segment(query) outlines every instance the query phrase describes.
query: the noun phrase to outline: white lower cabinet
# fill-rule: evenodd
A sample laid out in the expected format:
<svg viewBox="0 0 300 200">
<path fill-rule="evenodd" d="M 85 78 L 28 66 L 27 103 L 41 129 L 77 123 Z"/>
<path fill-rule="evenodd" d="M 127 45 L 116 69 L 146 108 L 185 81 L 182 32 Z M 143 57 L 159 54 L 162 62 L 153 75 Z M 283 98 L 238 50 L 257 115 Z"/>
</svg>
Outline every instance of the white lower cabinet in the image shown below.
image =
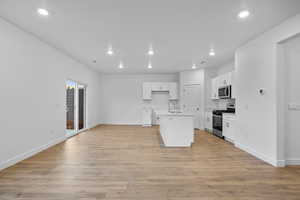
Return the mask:
<svg viewBox="0 0 300 200">
<path fill-rule="evenodd" d="M 151 84 L 149 83 L 143 83 L 143 99 L 146 100 L 151 100 L 152 98 L 152 91 Z"/>
<path fill-rule="evenodd" d="M 172 100 L 177 100 L 178 98 L 178 94 L 177 83 L 173 82 L 175 83 L 169 83 L 169 99 Z"/>
<path fill-rule="evenodd" d="M 145 108 L 147 107 L 143 108 L 142 113 L 142 125 L 145 126 L 152 126 L 152 108 Z"/>
<path fill-rule="evenodd" d="M 208 112 L 205 112 L 205 130 L 210 131 L 208 132 L 212 132 L 213 126 L 212 117 L 213 119 L 212 112 L 212 111 Z"/>
<path fill-rule="evenodd" d="M 235 139 L 235 115 L 233 114 L 223 113 L 223 131 L 222 133 L 225 138 L 225 140 L 230 141 L 228 142 L 234 143 Z"/>
<path fill-rule="evenodd" d="M 194 119 L 193 115 L 177 114 L 158 114 L 160 121 L 159 126 L 160 124 L 160 134 L 163 141 L 165 147 L 190 147 L 194 141 L 194 125 L 193 123 Z"/>
</svg>

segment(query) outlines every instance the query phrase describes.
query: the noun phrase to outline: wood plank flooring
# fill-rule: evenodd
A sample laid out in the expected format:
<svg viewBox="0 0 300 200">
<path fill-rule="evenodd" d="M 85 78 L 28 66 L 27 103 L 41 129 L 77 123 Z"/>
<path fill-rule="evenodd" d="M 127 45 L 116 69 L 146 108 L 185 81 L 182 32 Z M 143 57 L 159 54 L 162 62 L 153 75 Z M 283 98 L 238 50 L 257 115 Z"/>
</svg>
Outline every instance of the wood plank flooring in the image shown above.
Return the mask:
<svg viewBox="0 0 300 200">
<path fill-rule="evenodd" d="M 195 144 L 190 148 L 167 148 L 161 147 L 159 141 L 158 127 L 144 128 L 137 126 L 107 126 L 98 127 L 74 137 L 14 166 L 0 172 L 0 200 L 96 200 L 100 199 L 111 200 L 300 200 L 300 167 L 275 168 L 235 148 L 230 144 L 203 131 L 197 131 L 195 138 Z"/>
</svg>

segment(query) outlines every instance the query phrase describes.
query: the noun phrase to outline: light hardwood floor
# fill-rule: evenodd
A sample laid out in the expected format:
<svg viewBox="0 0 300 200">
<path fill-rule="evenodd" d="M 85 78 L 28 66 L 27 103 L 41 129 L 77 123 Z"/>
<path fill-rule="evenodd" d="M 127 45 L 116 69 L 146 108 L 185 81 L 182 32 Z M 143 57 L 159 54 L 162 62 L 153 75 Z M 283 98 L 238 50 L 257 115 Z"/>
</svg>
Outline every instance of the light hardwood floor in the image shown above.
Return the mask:
<svg viewBox="0 0 300 200">
<path fill-rule="evenodd" d="M 112 200 L 251 200 L 300 200 L 300 167 L 275 168 L 235 148 L 230 144 L 203 131 L 197 131 L 194 145 L 190 148 L 162 148 L 159 143 L 158 127 L 146 128 L 135 126 L 101 126 L 72 138 L 14 166 L 0 172 L 0 200 L 9 200 L 13 199 L 24 200 L 87 200 L 105 199 Z"/>
</svg>

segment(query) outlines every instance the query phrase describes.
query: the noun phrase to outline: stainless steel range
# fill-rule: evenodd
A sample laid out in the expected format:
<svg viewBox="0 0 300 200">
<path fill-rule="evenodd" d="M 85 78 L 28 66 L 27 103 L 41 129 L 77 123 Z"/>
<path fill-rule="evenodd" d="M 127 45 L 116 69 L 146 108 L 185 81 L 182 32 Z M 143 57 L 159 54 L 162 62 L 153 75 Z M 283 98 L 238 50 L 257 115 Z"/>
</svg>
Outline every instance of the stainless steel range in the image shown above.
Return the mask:
<svg viewBox="0 0 300 200">
<path fill-rule="evenodd" d="M 213 110 L 213 134 L 221 138 L 224 138 L 222 133 L 223 131 L 223 113 L 235 113 L 235 109 L 233 108 L 228 107 L 227 110 Z"/>
</svg>

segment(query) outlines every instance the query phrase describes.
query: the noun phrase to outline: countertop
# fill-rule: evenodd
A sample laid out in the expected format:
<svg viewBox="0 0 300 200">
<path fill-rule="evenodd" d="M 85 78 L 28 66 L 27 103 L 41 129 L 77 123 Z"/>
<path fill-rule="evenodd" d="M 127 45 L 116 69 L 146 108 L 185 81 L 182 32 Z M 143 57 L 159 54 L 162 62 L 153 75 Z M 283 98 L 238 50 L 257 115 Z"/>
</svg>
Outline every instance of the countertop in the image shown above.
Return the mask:
<svg viewBox="0 0 300 200">
<path fill-rule="evenodd" d="M 166 111 L 159 110 L 155 110 L 153 111 L 157 114 L 155 115 L 162 116 L 185 116 L 192 117 L 195 115 L 191 113 L 179 112 L 173 112 L 175 113 Z"/>
</svg>

